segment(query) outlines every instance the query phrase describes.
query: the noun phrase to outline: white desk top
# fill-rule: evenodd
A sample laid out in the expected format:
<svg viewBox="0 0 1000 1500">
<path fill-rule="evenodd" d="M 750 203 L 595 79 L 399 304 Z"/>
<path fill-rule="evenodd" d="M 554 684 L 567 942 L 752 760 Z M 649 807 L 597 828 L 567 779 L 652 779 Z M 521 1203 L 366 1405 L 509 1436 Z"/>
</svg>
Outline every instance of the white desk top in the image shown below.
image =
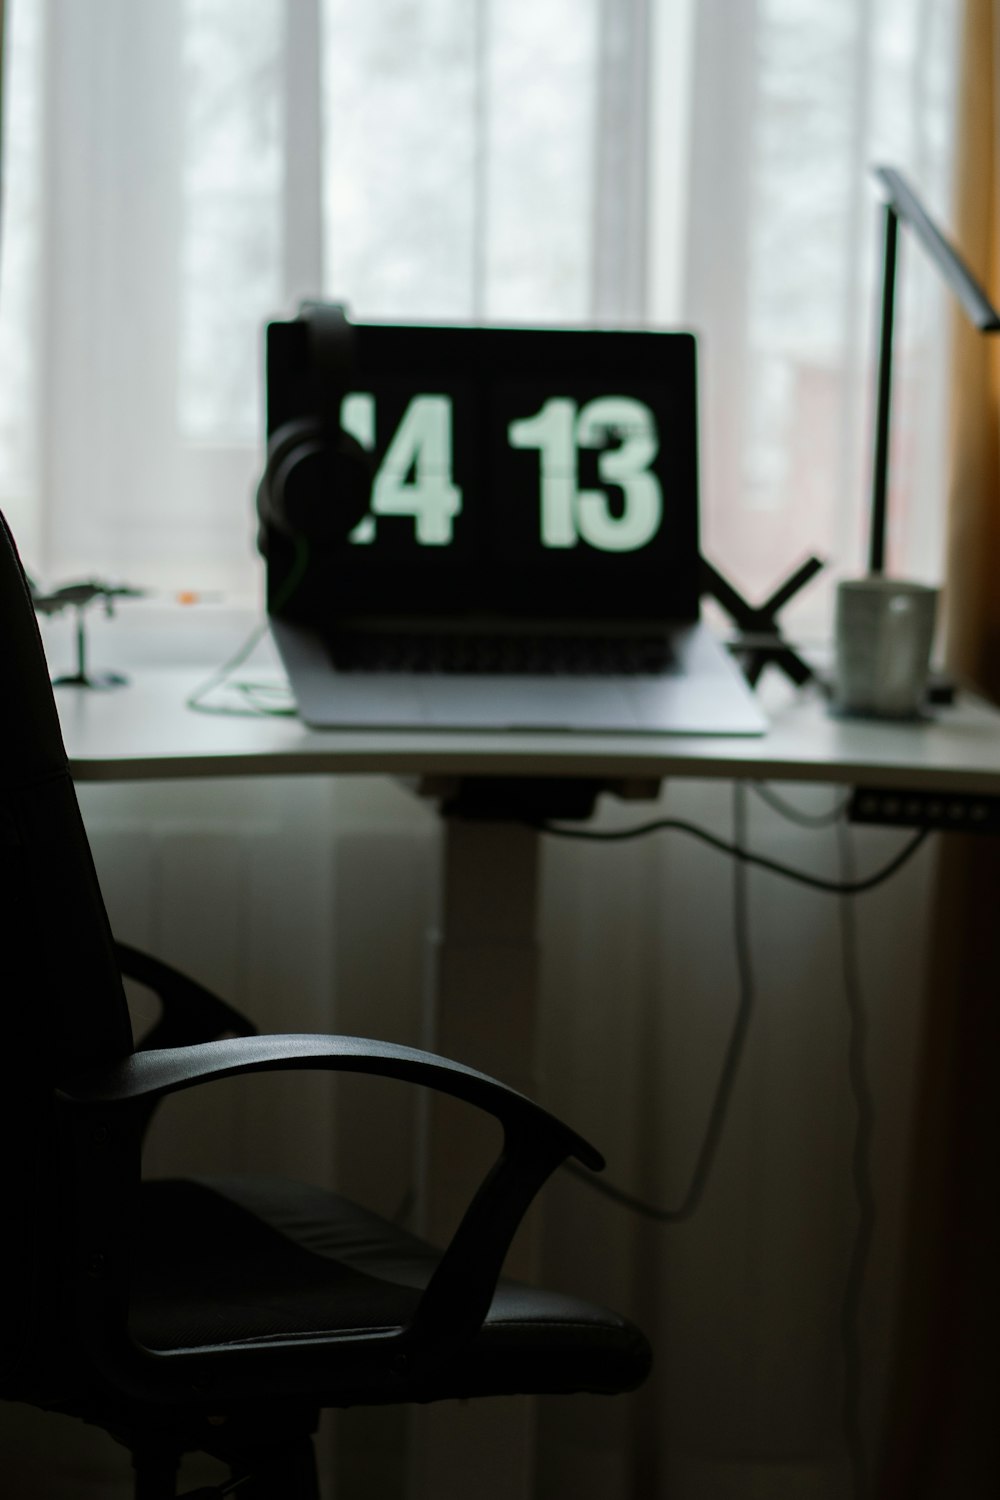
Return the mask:
<svg viewBox="0 0 1000 1500">
<path fill-rule="evenodd" d="M 578 777 L 636 781 L 674 777 L 800 781 L 1000 793 L 1000 711 L 967 696 L 956 707 L 939 709 L 931 722 L 901 725 L 835 719 L 816 690 L 795 691 L 776 678 L 765 702 L 773 727 L 761 738 L 456 732 L 311 731 L 294 718 L 217 715 L 188 709 L 186 699 L 205 677 L 203 671 L 156 666 L 136 669 L 128 686 L 105 693 L 62 686 L 55 692 L 74 777 L 90 782 L 254 775 L 380 774 L 400 777 L 478 775 Z"/>
</svg>

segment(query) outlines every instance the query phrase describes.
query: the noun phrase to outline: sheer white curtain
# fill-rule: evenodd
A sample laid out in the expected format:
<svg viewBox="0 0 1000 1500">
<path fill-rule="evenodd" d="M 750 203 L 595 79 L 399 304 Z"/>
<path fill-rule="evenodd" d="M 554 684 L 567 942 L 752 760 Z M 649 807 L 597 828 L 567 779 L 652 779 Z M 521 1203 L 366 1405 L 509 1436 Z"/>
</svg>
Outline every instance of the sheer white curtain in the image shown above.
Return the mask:
<svg viewBox="0 0 1000 1500">
<path fill-rule="evenodd" d="M 874 162 L 890 162 L 904 169 L 942 224 L 950 220 L 950 163 L 958 7 L 933 0 L 758 0 L 746 5 L 706 0 L 699 4 L 691 121 L 691 172 L 684 229 L 687 263 L 682 314 L 701 330 L 704 380 L 703 523 L 706 550 L 727 573 L 762 593 L 812 551 L 845 572 L 858 572 L 866 565 L 875 325 L 881 251 L 878 206 L 869 171 Z M 942 578 L 944 357 L 944 300 L 935 272 L 904 242 L 902 294 L 898 304 L 889 565 L 933 582 Z M 818 588 L 818 610 L 808 597 L 801 600 L 807 622 L 828 627 L 826 590 Z"/>
<path fill-rule="evenodd" d="M 251 495 L 260 457 L 260 324 L 318 291 L 347 299 L 358 316 L 692 325 L 701 335 L 704 549 L 749 596 L 761 596 L 812 550 L 846 571 L 863 565 L 878 221 L 868 165 L 883 158 L 904 168 L 947 224 L 954 32 L 960 8 L 945 0 L 133 0 L 9 0 L 0 312 L 0 495 L 30 564 L 47 579 L 93 570 L 164 591 L 203 586 L 248 600 L 259 591 Z M 834 903 L 757 877 L 749 900 L 758 1010 L 709 1195 L 688 1226 L 652 1227 L 564 1179 L 552 1185 L 543 1256 L 554 1281 L 636 1312 L 658 1347 L 655 1379 L 634 1401 L 546 1403 L 539 1415 L 538 1494 L 587 1500 L 808 1495 L 843 1500 L 852 1492 L 840 1423 L 839 1319 L 855 1212 L 849 1178 L 852 1126 Z M 419 1041 L 421 948 L 435 861 L 435 817 L 397 787 L 366 782 L 85 789 L 84 808 L 116 927 L 218 984 L 271 1029 L 344 1029 Z M 616 848 L 546 847 L 541 927 L 546 959 L 540 1022 L 544 1100 L 600 1143 L 623 1186 L 668 1205 L 684 1196 L 738 993 L 728 867 L 717 855 L 668 841 Z M 860 1327 L 866 1358 L 861 1416 L 873 1455 L 885 1396 L 920 967 L 919 912 L 930 867 L 923 860 L 859 912 L 879 1124 L 874 1163 L 880 1217 Z M 896 567 L 939 578 L 942 316 L 932 280 L 903 241 L 891 547 Z M 285 1137 L 265 1123 L 309 1115 L 320 1176 L 380 1183 L 378 1207 L 393 1212 L 409 1186 L 397 1165 L 407 1117 L 326 1094 L 256 1115 L 241 1104 L 194 1139 L 285 1166 Z M 352 1412 L 335 1426 L 328 1466 L 344 1495 L 400 1492 L 405 1418 Z M 836 844 L 755 803 L 749 837 L 770 855 L 836 875 Z M 730 833 L 730 789 L 698 785 L 665 789 L 665 809 Z M 46 1496 L 114 1493 L 99 1458 L 66 1459 L 64 1490 L 46 1474 Z M 828 598 L 817 582 L 796 610 L 801 630 L 823 632 Z M 858 864 L 874 867 L 894 840 L 858 834 Z M 30 1457 L 18 1493 L 33 1498 Z M 815 813 L 831 796 L 799 800 Z"/>
<path fill-rule="evenodd" d="M 47 571 L 102 564 L 156 585 L 212 582 L 248 592 L 256 583 L 249 498 L 260 442 L 260 325 L 305 295 L 336 293 L 360 316 L 578 321 L 642 314 L 646 192 L 644 178 L 646 5 L 578 0 L 492 5 L 483 0 L 156 0 L 155 4 L 22 0 L 13 13 L 10 194 L 5 294 L 7 384 L 18 388 L 20 402 L 6 402 L 5 503 L 35 542 Z"/>
<path fill-rule="evenodd" d="M 260 325 L 316 292 L 344 297 L 359 317 L 685 323 L 702 333 L 704 533 L 707 552 L 750 593 L 764 588 L 810 549 L 848 569 L 862 563 L 876 242 L 875 195 L 866 168 L 879 157 L 905 167 L 946 222 L 955 6 L 937 0 L 507 0 L 89 0 L 12 0 L 0 337 L 0 497 L 46 575 L 97 567 L 167 588 L 209 584 L 250 594 L 258 582 L 249 499 L 260 454 Z M 893 519 L 893 557 L 908 570 L 937 575 L 940 565 L 937 471 L 937 357 L 906 363 L 907 348 L 934 349 L 936 307 L 923 281 L 903 303 L 894 477 L 909 502 Z"/>
</svg>

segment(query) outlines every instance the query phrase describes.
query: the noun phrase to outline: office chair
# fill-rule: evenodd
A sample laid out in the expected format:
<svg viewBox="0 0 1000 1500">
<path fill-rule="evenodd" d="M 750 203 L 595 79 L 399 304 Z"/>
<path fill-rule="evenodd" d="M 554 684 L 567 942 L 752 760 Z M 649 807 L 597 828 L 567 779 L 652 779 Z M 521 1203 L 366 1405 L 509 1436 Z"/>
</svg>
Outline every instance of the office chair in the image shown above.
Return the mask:
<svg viewBox="0 0 1000 1500">
<path fill-rule="evenodd" d="M 323 1408 L 521 1393 L 621 1392 L 640 1385 L 650 1368 L 650 1348 L 636 1327 L 610 1311 L 500 1278 L 505 1252 L 528 1203 L 553 1169 L 568 1156 L 598 1169 L 602 1158 L 583 1139 L 531 1101 L 475 1070 L 407 1047 L 343 1036 L 254 1034 L 251 1024 L 193 980 L 112 938 L 69 771 L 33 608 L 11 534 L 0 515 L 0 637 L 2 641 L 3 727 L 0 733 L 0 942 L 4 1003 L 0 1098 L 6 1200 L 0 1266 L 6 1303 L 0 1350 L 0 1397 L 81 1418 L 106 1430 L 133 1454 L 136 1500 L 173 1498 L 182 1454 L 203 1451 L 227 1463 L 242 1500 L 317 1500 L 312 1434 Z M 141 1142 L 151 1111 L 166 1095 L 234 1075 L 307 1068 L 388 1076 L 441 1091 L 495 1116 L 503 1126 L 503 1150 L 443 1252 L 341 1197 L 289 1181 L 244 1177 L 141 1181 Z M 138 1048 L 133 1043 L 122 974 L 148 984 L 161 999 L 161 1017 Z"/>
</svg>

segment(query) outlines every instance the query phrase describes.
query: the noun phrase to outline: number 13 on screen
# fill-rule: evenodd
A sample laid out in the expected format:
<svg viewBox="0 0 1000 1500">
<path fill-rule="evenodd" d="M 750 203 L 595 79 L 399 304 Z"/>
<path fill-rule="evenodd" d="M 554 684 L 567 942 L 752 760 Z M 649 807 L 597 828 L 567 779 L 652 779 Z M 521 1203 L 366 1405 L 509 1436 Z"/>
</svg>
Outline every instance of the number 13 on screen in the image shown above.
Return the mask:
<svg viewBox="0 0 1000 1500">
<path fill-rule="evenodd" d="M 538 449 L 540 470 L 540 528 L 542 545 L 551 548 L 571 548 L 581 539 L 602 552 L 629 552 L 645 546 L 656 535 L 662 520 L 663 503 L 660 482 L 650 468 L 658 453 L 657 427 L 647 405 L 627 396 L 602 396 L 581 405 L 566 397 L 551 397 L 534 416 L 509 423 L 508 442 L 516 449 Z M 622 501 L 618 514 L 612 509 L 606 489 L 578 488 L 579 454 L 586 449 L 597 450 L 597 475 L 604 485 L 621 487 Z"/>
</svg>

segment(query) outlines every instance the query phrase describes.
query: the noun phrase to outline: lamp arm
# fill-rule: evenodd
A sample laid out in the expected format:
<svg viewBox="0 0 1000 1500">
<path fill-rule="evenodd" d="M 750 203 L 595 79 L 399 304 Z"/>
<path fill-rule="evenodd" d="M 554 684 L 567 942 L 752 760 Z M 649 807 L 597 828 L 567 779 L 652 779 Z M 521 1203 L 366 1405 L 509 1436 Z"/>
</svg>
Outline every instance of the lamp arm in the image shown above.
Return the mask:
<svg viewBox="0 0 1000 1500">
<path fill-rule="evenodd" d="M 886 193 L 882 294 L 877 375 L 877 398 L 872 497 L 869 546 L 869 571 L 876 575 L 884 571 L 892 365 L 892 355 L 898 224 L 901 218 L 914 233 L 975 327 L 985 333 L 1000 331 L 1000 315 L 983 288 L 954 247 L 939 230 L 898 169 L 877 165 L 872 171 Z"/>
<path fill-rule="evenodd" d="M 985 290 L 954 247 L 939 230 L 901 174 L 894 168 L 881 166 L 874 169 L 874 174 L 887 192 L 887 201 L 915 234 L 940 271 L 945 281 L 963 308 L 971 323 L 982 332 L 1000 331 L 1000 314 L 991 302 Z"/>
</svg>

